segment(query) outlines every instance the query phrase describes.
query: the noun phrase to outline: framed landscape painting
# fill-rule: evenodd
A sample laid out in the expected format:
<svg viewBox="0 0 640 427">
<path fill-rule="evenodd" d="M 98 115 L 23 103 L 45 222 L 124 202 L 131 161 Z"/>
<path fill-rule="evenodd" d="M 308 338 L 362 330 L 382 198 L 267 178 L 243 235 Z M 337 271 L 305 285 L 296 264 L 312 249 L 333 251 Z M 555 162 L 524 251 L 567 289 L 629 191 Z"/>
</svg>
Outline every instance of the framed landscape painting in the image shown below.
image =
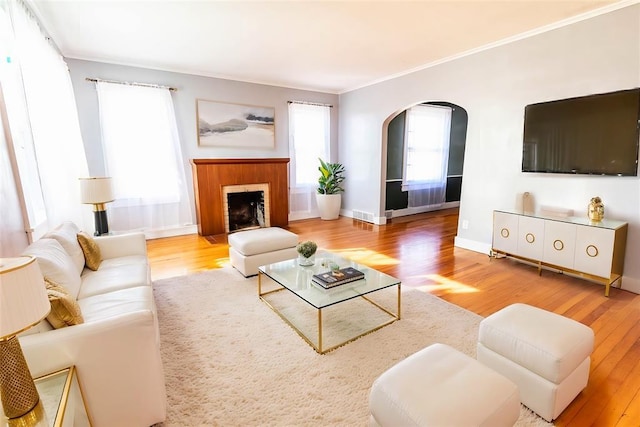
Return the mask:
<svg viewBox="0 0 640 427">
<path fill-rule="evenodd" d="M 197 100 L 198 142 L 200 146 L 212 146 L 242 148 L 274 148 L 274 142 L 275 138 L 274 125 L 275 108 L 218 102 L 203 100 Z"/>
</svg>

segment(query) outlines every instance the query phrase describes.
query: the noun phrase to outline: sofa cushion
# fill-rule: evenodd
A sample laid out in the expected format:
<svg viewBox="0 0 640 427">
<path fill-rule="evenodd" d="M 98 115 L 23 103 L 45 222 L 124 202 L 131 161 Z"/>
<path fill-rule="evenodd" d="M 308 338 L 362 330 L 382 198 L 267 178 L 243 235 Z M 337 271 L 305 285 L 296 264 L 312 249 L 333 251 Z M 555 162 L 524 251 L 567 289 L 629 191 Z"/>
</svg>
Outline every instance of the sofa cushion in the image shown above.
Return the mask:
<svg viewBox="0 0 640 427">
<path fill-rule="evenodd" d="M 115 266 L 111 266 L 109 262 L 104 261 L 98 271 L 86 270 L 82 277 L 82 287 L 78 296 L 79 300 L 92 296 L 138 286 L 149 286 L 148 273 L 148 267 L 146 263 L 130 264 L 126 264 Z"/>
<path fill-rule="evenodd" d="M 80 231 L 76 225 L 72 222 L 63 222 L 57 227 L 43 236 L 45 238 L 50 238 L 58 241 L 73 261 L 78 274 L 81 274 L 85 264 L 85 257 L 82 249 L 79 244 L 76 236 Z"/>
<path fill-rule="evenodd" d="M 78 301 L 86 322 L 94 322 L 103 320 L 108 318 L 138 311 L 147 310 L 151 311 L 155 313 L 155 308 L 152 288 L 149 286 L 135 287 L 93 296 L 82 299 Z"/>
<path fill-rule="evenodd" d="M 28 246 L 23 253 L 23 255 L 30 255 L 36 258 L 44 277 L 64 287 L 72 298 L 77 299 L 81 284 L 81 279 L 74 262 L 58 241 L 50 238 L 42 238 Z"/>
<path fill-rule="evenodd" d="M 54 282 L 49 279 L 45 279 L 48 297 L 52 308 L 46 318 L 55 329 L 80 324 L 84 322 L 80 307 L 75 299 L 71 298 L 69 294 L 65 288 Z"/>
<path fill-rule="evenodd" d="M 85 263 L 86 267 L 92 270 L 96 271 L 100 266 L 101 261 L 102 261 L 100 248 L 93 238 L 85 232 L 82 231 L 77 234 L 77 240 L 84 254 Z"/>
<path fill-rule="evenodd" d="M 122 266 L 133 265 L 143 265 L 148 269 L 148 261 L 146 256 L 142 255 L 129 255 L 115 258 L 107 259 L 102 260 L 100 269 L 118 268 Z"/>
</svg>

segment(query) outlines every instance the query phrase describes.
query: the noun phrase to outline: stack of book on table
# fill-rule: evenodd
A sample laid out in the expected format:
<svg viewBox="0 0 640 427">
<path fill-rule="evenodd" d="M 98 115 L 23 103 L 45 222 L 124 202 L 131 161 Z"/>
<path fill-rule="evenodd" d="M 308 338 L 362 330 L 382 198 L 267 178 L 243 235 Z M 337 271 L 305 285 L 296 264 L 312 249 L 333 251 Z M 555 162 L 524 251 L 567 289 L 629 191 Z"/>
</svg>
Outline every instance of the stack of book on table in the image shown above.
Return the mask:
<svg viewBox="0 0 640 427">
<path fill-rule="evenodd" d="M 348 267 L 337 270 L 334 270 L 312 276 L 312 281 L 324 288 L 330 288 L 355 281 L 363 279 L 365 274 L 352 267 Z"/>
</svg>

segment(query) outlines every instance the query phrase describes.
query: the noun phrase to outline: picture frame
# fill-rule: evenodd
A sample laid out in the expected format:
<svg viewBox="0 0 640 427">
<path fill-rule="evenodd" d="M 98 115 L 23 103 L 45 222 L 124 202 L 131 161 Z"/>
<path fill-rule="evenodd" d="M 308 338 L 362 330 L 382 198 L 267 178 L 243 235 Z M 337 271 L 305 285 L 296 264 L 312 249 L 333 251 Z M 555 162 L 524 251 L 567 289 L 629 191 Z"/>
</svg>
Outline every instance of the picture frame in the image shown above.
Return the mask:
<svg viewBox="0 0 640 427">
<path fill-rule="evenodd" d="M 218 147 L 273 149 L 275 145 L 275 107 L 249 105 L 197 99 L 196 104 L 196 110 L 199 146 Z"/>
</svg>

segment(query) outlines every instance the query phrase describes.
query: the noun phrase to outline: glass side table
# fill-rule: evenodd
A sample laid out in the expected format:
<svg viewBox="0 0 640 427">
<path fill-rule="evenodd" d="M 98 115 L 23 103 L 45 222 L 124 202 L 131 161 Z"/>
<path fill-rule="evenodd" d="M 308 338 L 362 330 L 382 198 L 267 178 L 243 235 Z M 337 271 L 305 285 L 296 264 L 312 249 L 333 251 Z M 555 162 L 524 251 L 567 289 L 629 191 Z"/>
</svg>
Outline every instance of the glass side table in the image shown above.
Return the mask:
<svg viewBox="0 0 640 427">
<path fill-rule="evenodd" d="M 29 426 L 46 427 L 82 427 L 91 426 L 77 378 L 75 366 L 71 367 L 34 379 L 40 398 L 38 405 L 31 411 L 22 417 L 9 420 L 3 416 L 0 422 L 0 427 L 25 427 Z"/>
</svg>

